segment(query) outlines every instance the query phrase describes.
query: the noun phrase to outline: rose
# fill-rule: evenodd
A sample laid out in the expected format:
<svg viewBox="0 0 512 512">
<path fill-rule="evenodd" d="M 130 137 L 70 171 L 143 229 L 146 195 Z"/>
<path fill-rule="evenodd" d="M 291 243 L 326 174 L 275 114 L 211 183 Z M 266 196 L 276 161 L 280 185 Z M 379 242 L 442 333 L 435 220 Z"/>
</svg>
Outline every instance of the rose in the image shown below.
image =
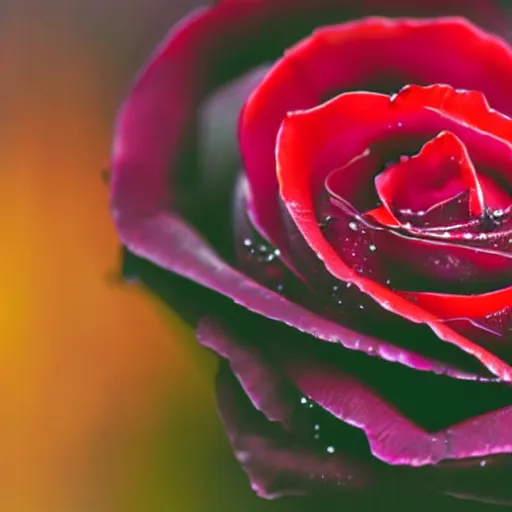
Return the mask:
<svg viewBox="0 0 512 512">
<path fill-rule="evenodd" d="M 374 488 L 403 493 L 404 487 L 495 502 L 512 500 L 506 480 L 512 447 L 510 340 L 510 187 L 512 172 L 512 50 L 500 39 L 459 18 L 415 19 L 365 18 L 336 26 L 332 23 L 369 14 L 456 14 L 462 4 L 464 14 L 497 32 L 507 33 L 506 21 L 489 2 L 432 2 L 413 13 L 396 4 L 379 13 L 365 2 L 352 12 L 335 0 L 226 0 L 215 7 L 198 12 L 174 28 L 136 82 L 118 119 L 113 155 L 112 211 L 122 242 L 135 255 L 232 300 L 236 305 L 204 300 L 199 290 L 185 293 L 201 312 L 197 339 L 229 361 L 219 375 L 219 405 L 233 448 L 259 495 L 312 494 Z M 226 172 L 233 164 L 223 138 L 223 124 L 231 113 L 225 102 L 237 103 L 246 98 L 239 125 L 239 143 L 244 171 L 235 179 Z M 245 78 L 201 107 L 201 100 L 227 82 L 260 64 L 278 59 L 271 67 Z M 197 143 L 201 125 L 198 114 L 221 112 L 209 136 L 218 152 Z M 160 272 L 155 283 L 142 262 L 135 273 L 162 291 L 169 274 Z M 203 151 L 209 158 L 197 162 Z"/>
</svg>

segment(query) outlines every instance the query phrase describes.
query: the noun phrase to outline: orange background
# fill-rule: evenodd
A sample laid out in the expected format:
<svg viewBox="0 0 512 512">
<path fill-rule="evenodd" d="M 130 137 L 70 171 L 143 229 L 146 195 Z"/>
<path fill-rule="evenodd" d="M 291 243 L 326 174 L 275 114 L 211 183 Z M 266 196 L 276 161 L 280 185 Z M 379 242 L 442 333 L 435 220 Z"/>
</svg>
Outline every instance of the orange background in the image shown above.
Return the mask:
<svg viewBox="0 0 512 512">
<path fill-rule="evenodd" d="M 131 77 L 173 21 L 189 9 L 192 2 L 152 0 L 55 0 L 0 3 L 0 272 L 0 510 L 49 512 L 154 511 L 276 510 L 283 505 L 261 501 L 252 494 L 245 476 L 232 458 L 216 412 L 213 391 L 215 358 L 196 344 L 192 332 L 169 309 L 145 291 L 118 281 L 119 245 L 108 213 L 108 192 L 100 173 L 108 162 L 113 118 Z"/>
</svg>

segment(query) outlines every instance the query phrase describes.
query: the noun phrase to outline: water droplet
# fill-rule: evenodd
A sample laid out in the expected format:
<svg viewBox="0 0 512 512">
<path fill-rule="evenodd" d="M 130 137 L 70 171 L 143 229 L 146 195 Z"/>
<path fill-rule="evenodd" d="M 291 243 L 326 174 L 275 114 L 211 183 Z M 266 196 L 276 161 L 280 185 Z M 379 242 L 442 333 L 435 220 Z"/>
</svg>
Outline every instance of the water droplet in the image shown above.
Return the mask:
<svg viewBox="0 0 512 512">
<path fill-rule="evenodd" d="M 485 467 L 486 465 L 486 460 L 482 460 L 480 463 L 481 468 L 482 467 Z"/>
<path fill-rule="evenodd" d="M 334 219 L 334 217 L 332 216 L 326 216 L 319 224 L 320 229 L 322 230 L 326 229 L 329 225 Z"/>
<path fill-rule="evenodd" d="M 314 426 L 314 430 L 318 431 L 320 429 L 320 425 L 319 424 L 315 424 Z"/>
<path fill-rule="evenodd" d="M 349 223 L 349 228 L 354 231 L 357 231 L 357 224 L 353 221 Z"/>
<path fill-rule="evenodd" d="M 308 403 L 308 399 L 305 397 L 301 397 L 300 401 L 302 405 L 303 404 L 307 404 Z"/>
<path fill-rule="evenodd" d="M 326 451 L 330 454 L 336 453 L 334 452 L 336 451 L 335 448 L 333 446 L 328 446 L 326 449 Z"/>
<path fill-rule="evenodd" d="M 248 247 L 252 246 L 252 240 L 248 238 L 244 239 L 244 242 L 243 242 L 246 247 Z"/>
<path fill-rule="evenodd" d="M 377 247 L 374 244 L 370 244 L 369 246 L 369 250 L 372 252 L 376 251 Z"/>
</svg>

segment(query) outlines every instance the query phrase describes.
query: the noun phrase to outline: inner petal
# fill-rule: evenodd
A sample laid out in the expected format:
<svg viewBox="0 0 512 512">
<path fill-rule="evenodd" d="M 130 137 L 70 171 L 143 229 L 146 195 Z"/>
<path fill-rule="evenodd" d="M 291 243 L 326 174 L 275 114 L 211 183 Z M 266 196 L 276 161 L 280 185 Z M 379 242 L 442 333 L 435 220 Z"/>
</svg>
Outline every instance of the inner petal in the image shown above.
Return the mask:
<svg viewBox="0 0 512 512">
<path fill-rule="evenodd" d="M 482 216 L 485 210 L 484 196 L 481 183 L 467 151 L 461 140 L 452 133 L 445 131 L 426 143 L 418 154 L 410 158 L 401 156 L 400 162 L 389 167 L 375 178 L 375 186 L 380 199 L 385 207 L 393 213 L 414 213 L 422 216 L 427 210 L 438 207 L 442 204 L 467 191 L 468 195 L 468 216 L 478 217 Z"/>
</svg>

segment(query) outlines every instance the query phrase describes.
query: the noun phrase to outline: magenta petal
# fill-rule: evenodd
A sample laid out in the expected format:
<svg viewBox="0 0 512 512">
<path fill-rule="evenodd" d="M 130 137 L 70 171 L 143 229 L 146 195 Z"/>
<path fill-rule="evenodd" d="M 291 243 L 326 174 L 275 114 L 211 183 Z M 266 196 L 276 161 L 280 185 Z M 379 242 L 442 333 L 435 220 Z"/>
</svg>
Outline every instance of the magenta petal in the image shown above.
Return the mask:
<svg viewBox="0 0 512 512">
<path fill-rule="evenodd" d="M 512 406 L 487 413 L 459 424 L 433 433 L 425 431 L 405 417 L 372 389 L 356 378 L 331 365 L 304 360 L 287 358 L 283 361 L 285 373 L 305 396 L 325 409 L 340 420 L 364 431 L 368 439 L 371 451 L 379 459 L 389 464 L 397 465 L 420 466 L 436 464 L 444 460 L 460 459 L 497 454 L 512 454 Z"/>
<path fill-rule="evenodd" d="M 289 384 L 279 373 L 274 370 L 269 362 L 265 359 L 257 346 L 250 345 L 247 341 L 234 337 L 218 322 L 210 318 L 202 318 L 197 328 L 197 338 L 201 344 L 210 348 L 222 357 L 228 360 L 232 371 L 255 408 L 260 411 L 271 421 L 276 421 L 287 427 L 290 423 L 294 407 L 292 400 L 286 400 L 289 396 Z"/>
<path fill-rule="evenodd" d="M 260 497 L 270 499 L 292 495 L 305 495 L 324 490 L 348 490 L 368 487 L 373 484 L 375 469 L 370 465 L 339 454 L 334 456 L 327 453 L 318 453 L 310 446 L 304 445 L 275 425 L 270 424 L 251 407 L 231 374 L 223 368 L 218 378 L 217 393 L 220 412 L 236 457 L 249 477 L 253 489 Z"/>
<path fill-rule="evenodd" d="M 379 505 L 388 510 L 404 511 L 457 510 L 471 512 L 482 512 L 486 509 L 463 502 L 448 502 L 433 496 L 436 491 L 467 498 L 493 502 L 507 502 L 510 498 L 506 463 L 494 470 L 491 459 L 476 459 L 414 469 L 385 466 L 364 453 L 354 456 L 349 445 L 345 453 L 343 449 L 350 441 L 342 436 L 337 439 L 338 452 L 319 451 L 290 432 L 285 432 L 276 424 L 270 423 L 254 409 L 231 372 L 223 365 L 217 381 L 217 398 L 221 416 L 235 456 L 249 477 L 253 490 L 261 497 L 268 499 L 297 495 L 310 496 L 315 500 L 310 505 L 327 511 L 339 506 L 348 507 L 352 510 L 379 510 Z M 392 503 L 387 504 L 388 495 L 396 496 Z M 359 491 L 364 491 L 364 495 L 370 501 L 364 501 Z M 324 502 L 318 499 L 319 494 L 328 499 Z M 482 473 L 485 465 L 489 470 L 487 475 Z M 483 475 L 480 481 L 479 472 Z"/>
</svg>

